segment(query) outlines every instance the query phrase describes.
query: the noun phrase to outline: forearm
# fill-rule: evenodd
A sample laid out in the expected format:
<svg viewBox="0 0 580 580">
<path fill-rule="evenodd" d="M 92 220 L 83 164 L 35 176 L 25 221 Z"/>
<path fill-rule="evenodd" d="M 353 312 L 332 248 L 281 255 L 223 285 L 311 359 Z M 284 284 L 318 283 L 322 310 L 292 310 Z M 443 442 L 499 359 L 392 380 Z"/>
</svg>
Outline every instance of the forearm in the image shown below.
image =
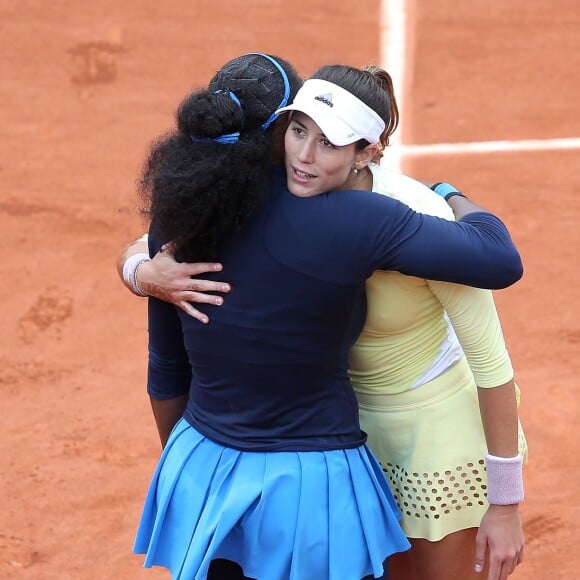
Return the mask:
<svg viewBox="0 0 580 580">
<path fill-rule="evenodd" d="M 182 417 L 186 407 L 188 399 L 188 395 L 183 395 L 169 399 L 161 400 L 150 397 L 151 405 L 162 447 L 164 448 L 167 442 L 171 432 L 175 425 Z"/>
<path fill-rule="evenodd" d="M 522 277 L 523 269 L 520 257 L 503 223 L 493 214 L 478 211 L 466 214 L 460 222 L 453 222 L 429 216 L 415 215 L 423 221 L 396 247 L 395 259 L 379 266 L 375 269 L 395 270 L 407 275 L 433 280 L 443 281 L 490 289 L 501 289 L 514 283 Z"/>
<path fill-rule="evenodd" d="M 135 294 L 134 288 L 131 284 L 126 275 L 124 275 L 124 268 L 128 259 L 139 254 L 148 256 L 149 254 L 147 239 L 143 236 L 126 247 L 118 257 L 116 267 L 117 265 L 117 272 L 122 282 L 131 292 Z M 139 270 L 147 265 L 144 263 L 139 266 Z"/>
<path fill-rule="evenodd" d="M 456 220 L 458 220 L 470 213 L 481 211 L 488 211 L 477 205 L 467 198 L 459 189 L 447 182 L 439 182 L 434 184 L 429 185 L 430 189 L 446 201 L 453 210 Z"/>
<path fill-rule="evenodd" d="M 450 197 L 446 200 L 449 205 L 452 209 L 454 213 L 457 221 L 470 213 L 478 212 L 483 211 L 488 211 L 473 202 L 462 195 L 455 195 Z"/>
<path fill-rule="evenodd" d="M 446 182 L 431 185 L 431 189 L 445 200 L 454 212 L 456 220 L 473 226 L 479 231 L 481 247 L 484 255 L 491 258 L 491 254 L 495 252 L 495 256 L 490 261 L 496 265 L 498 271 L 502 269 L 502 274 L 498 275 L 497 282 L 485 285 L 477 284 L 468 284 L 493 289 L 503 288 L 512 284 L 522 276 L 523 268 L 519 254 L 504 223 L 496 216 L 471 201 L 458 189 Z"/>
<path fill-rule="evenodd" d="M 518 413 L 514 381 L 512 380 L 503 385 L 492 388 L 478 388 L 479 406 L 489 454 L 499 457 L 515 457 L 518 453 Z"/>
<path fill-rule="evenodd" d="M 490 505 L 503 513 L 516 506 L 523 501 L 524 493 L 522 467 L 523 460 L 518 451 L 518 421 L 515 385 L 513 380 L 499 387 L 483 389 L 478 389 L 480 408 L 488 449 L 488 453 L 485 458 L 487 474 L 487 498 Z M 514 515 L 512 510 L 510 518 Z"/>
</svg>

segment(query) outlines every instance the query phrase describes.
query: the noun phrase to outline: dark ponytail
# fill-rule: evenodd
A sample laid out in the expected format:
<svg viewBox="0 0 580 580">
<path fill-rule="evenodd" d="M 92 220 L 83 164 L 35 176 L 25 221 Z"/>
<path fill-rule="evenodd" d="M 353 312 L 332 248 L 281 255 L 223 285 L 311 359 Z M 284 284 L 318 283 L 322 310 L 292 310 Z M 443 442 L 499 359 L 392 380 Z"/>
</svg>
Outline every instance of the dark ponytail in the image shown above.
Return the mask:
<svg viewBox="0 0 580 580">
<path fill-rule="evenodd" d="M 388 147 L 390 138 L 398 126 L 399 122 L 399 112 L 395 96 L 393 82 L 389 73 L 385 70 L 373 65 L 363 67 L 363 72 L 369 73 L 373 78 L 381 90 L 387 95 L 388 119 L 384 118 L 386 126 L 385 130 L 381 136 L 381 144 L 383 148 Z"/>
<path fill-rule="evenodd" d="M 379 67 L 371 66 L 359 69 L 345 65 L 328 65 L 320 68 L 313 74 L 312 78 L 317 78 L 331 82 L 350 92 L 372 109 L 385 121 L 385 129 L 381 136 L 381 144 L 383 148 L 388 146 L 390 138 L 398 126 L 399 120 L 399 113 L 395 97 L 392 79 L 388 72 Z M 357 145 L 361 148 L 369 144 L 365 141 Z"/>
</svg>

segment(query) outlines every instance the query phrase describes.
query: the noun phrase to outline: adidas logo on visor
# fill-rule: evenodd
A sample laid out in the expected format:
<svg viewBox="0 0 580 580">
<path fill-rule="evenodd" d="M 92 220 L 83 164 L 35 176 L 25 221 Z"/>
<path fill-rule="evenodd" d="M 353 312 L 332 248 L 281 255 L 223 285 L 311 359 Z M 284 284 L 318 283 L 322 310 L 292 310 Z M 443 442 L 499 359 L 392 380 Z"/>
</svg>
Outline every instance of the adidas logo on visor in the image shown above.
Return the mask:
<svg viewBox="0 0 580 580">
<path fill-rule="evenodd" d="M 332 97 L 332 93 L 326 93 L 314 97 L 314 99 L 323 103 L 329 106 L 329 107 L 333 107 Z"/>
</svg>

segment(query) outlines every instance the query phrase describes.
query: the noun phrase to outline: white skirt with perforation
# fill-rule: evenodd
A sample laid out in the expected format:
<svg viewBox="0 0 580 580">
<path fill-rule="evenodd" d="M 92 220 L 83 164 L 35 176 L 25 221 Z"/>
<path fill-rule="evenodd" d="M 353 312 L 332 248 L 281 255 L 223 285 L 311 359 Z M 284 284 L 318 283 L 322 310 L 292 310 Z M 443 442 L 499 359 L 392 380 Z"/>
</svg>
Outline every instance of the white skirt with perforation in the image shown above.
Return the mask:
<svg viewBox="0 0 580 580">
<path fill-rule="evenodd" d="M 357 395 L 359 399 L 361 427 L 368 435 L 368 443 L 383 467 L 403 516 L 402 525 L 408 537 L 437 541 L 449 534 L 467 528 L 478 527 L 488 505 L 486 497 L 487 484 L 484 457 L 487 450 L 479 410 L 476 386 L 466 360 L 462 359 L 442 376 L 416 389 L 394 395 Z M 520 452 L 525 456 L 527 452 L 526 440 L 520 425 Z"/>
</svg>

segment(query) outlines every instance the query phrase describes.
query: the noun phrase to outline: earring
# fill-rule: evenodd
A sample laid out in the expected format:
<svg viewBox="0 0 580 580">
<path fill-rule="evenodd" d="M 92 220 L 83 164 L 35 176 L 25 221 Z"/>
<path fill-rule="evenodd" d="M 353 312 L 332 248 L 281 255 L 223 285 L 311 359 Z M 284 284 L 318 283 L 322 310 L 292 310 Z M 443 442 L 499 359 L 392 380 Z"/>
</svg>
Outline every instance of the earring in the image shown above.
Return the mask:
<svg viewBox="0 0 580 580">
<path fill-rule="evenodd" d="M 358 174 L 359 170 L 358 168 L 354 167 L 353 169 L 353 173 L 356 175 Z"/>
</svg>

